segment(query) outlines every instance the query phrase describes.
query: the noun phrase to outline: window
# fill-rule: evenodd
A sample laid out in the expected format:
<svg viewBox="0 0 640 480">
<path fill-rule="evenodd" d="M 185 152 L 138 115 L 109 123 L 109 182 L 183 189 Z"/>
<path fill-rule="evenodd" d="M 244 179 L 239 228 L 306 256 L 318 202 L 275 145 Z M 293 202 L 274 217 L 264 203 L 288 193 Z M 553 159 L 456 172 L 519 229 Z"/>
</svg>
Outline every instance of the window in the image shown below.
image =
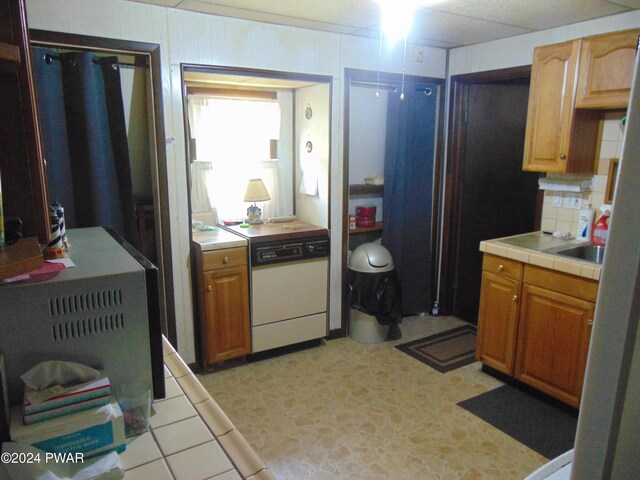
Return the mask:
<svg viewBox="0 0 640 480">
<path fill-rule="evenodd" d="M 188 95 L 189 123 L 191 136 L 195 141 L 196 163 L 192 167 L 192 210 L 196 211 L 207 203 L 217 210 L 218 217 L 222 219 L 244 218 L 248 204 L 242 200 L 247 182 L 251 178 L 262 178 L 272 200 L 259 205 L 263 212 L 263 218 L 274 216 L 279 202 L 278 161 L 270 158 L 272 141 L 280 138 L 281 110 L 277 100 L 220 97 L 197 95 Z M 205 190 L 208 200 L 203 198 Z M 201 197 L 194 199 L 194 194 Z"/>
</svg>

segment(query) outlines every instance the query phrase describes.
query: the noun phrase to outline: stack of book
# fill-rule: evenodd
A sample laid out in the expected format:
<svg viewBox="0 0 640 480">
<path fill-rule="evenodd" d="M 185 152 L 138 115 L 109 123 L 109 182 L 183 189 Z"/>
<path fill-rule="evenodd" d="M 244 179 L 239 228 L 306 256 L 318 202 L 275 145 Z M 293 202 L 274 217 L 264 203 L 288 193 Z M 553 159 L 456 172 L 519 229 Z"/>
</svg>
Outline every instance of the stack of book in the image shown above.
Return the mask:
<svg viewBox="0 0 640 480">
<path fill-rule="evenodd" d="M 86 458 L 111 451 L 123 452 L 126 447 L 125 442 L 123 414 L 113 394 L 109 378 L 104 377 L 81 384 L 49 387 L 43 390 L 35 390 L 25 387 L 23 405 L 15 405 L 11 410 L 10 436 L 12 441 L 31 445 L 46 452 L 57 453 L 82 453 Z"/>
<path fill-rule="evenodd" d="M 121 452 L 126 449 L 123 414 L 115 397 L 111 396 L 106 405 L 89 409 L 30 425 L 25 425 L 20 418 L 21 405 L 17 405 L 12 408 L 11 423 L 11 441 L 31 445 L 46 452 L 68 454 L 82 453 L 87 458 L 113 451 Z"/>
<path fill-rule="evenodd" d="M 99 379 L 78 385 L 64 387 L 56 386 L 54 390 L 49 389 L 47 394 L 43 396 L 42 391 L 35 391 L 26 387 L 23 404 L 23 421 L 25 425 L 31 425 L 37 423 L 90 409 L 99 407 L 110 403 L 111 387 L 108 377 L 103 377 Z"/>
</svg>

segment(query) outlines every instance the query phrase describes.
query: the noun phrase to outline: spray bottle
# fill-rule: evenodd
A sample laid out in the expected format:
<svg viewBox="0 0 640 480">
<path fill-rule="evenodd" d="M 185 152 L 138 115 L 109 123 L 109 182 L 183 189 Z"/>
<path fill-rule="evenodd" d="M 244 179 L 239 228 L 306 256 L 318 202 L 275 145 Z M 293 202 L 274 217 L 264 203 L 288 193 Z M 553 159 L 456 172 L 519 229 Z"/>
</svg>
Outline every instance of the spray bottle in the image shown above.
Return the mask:
<svg viewBox="0 0 640 480">
<path fill-rule="evenodd" d="M 592 243 L 599 246 L 605 246 L 608 236 L 608 227 L 609 219 L 612 210 L 612 206 L 608 204 L 603 204 L 600 208 L 602 215 L 598 220 L 595 225 L 593 230 Z"/>
</svg>

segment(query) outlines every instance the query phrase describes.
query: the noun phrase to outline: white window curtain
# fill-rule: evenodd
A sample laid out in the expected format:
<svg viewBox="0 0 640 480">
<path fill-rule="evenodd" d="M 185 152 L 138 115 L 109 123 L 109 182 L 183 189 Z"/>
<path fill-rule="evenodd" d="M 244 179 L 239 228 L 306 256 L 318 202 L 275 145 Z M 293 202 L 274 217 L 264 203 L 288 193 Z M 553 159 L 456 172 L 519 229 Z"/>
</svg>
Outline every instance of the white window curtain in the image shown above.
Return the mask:
<svg viewBox="0 0 640 480">
<path fill-rule="evenodd" d="M 270 159 L 270 140 L 279 138 L 281 113 L 279 103 L 275 100 L 237 99 L 188 95 L 188 104 L 191 135 L 195 139 L 197 161 L 211 162 L 212 168 L 207 180 L 208 195 L 220 219 L 244 219 L 249 204 L 243 201 L 247 181 L 252 178 L 261 178 L 271 197 L 271 201 L 260 203 L 264 218 L 276 215 L 276 207 L 279 203 L 277 175 L 278 162 Z"/>
</svg>

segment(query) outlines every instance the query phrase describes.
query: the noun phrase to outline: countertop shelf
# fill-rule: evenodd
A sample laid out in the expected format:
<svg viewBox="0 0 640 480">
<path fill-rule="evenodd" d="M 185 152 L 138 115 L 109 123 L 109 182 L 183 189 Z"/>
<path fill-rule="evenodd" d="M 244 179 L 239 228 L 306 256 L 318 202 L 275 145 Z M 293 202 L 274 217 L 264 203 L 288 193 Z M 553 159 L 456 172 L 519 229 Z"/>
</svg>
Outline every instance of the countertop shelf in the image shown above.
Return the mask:
<svg viewBox="0 0 640 480">
<path fill-rule="evenodd" d="M 376 222 L 374 226 L 372 227 L 357 227 L 354 229 L 349 229 L 349 234 L 357 234 L 378 231 L 382 231 L 383 229 L 383 223 L 381 220 L 380 222 Z"/>
<path fill-rule="evenodd" d="M 350 195 L 377 195 L 382 196 L 384 189 L 384 185 L 359 184 L 353 184 L 349 186 L 349 191 Z"/>
</svg>

